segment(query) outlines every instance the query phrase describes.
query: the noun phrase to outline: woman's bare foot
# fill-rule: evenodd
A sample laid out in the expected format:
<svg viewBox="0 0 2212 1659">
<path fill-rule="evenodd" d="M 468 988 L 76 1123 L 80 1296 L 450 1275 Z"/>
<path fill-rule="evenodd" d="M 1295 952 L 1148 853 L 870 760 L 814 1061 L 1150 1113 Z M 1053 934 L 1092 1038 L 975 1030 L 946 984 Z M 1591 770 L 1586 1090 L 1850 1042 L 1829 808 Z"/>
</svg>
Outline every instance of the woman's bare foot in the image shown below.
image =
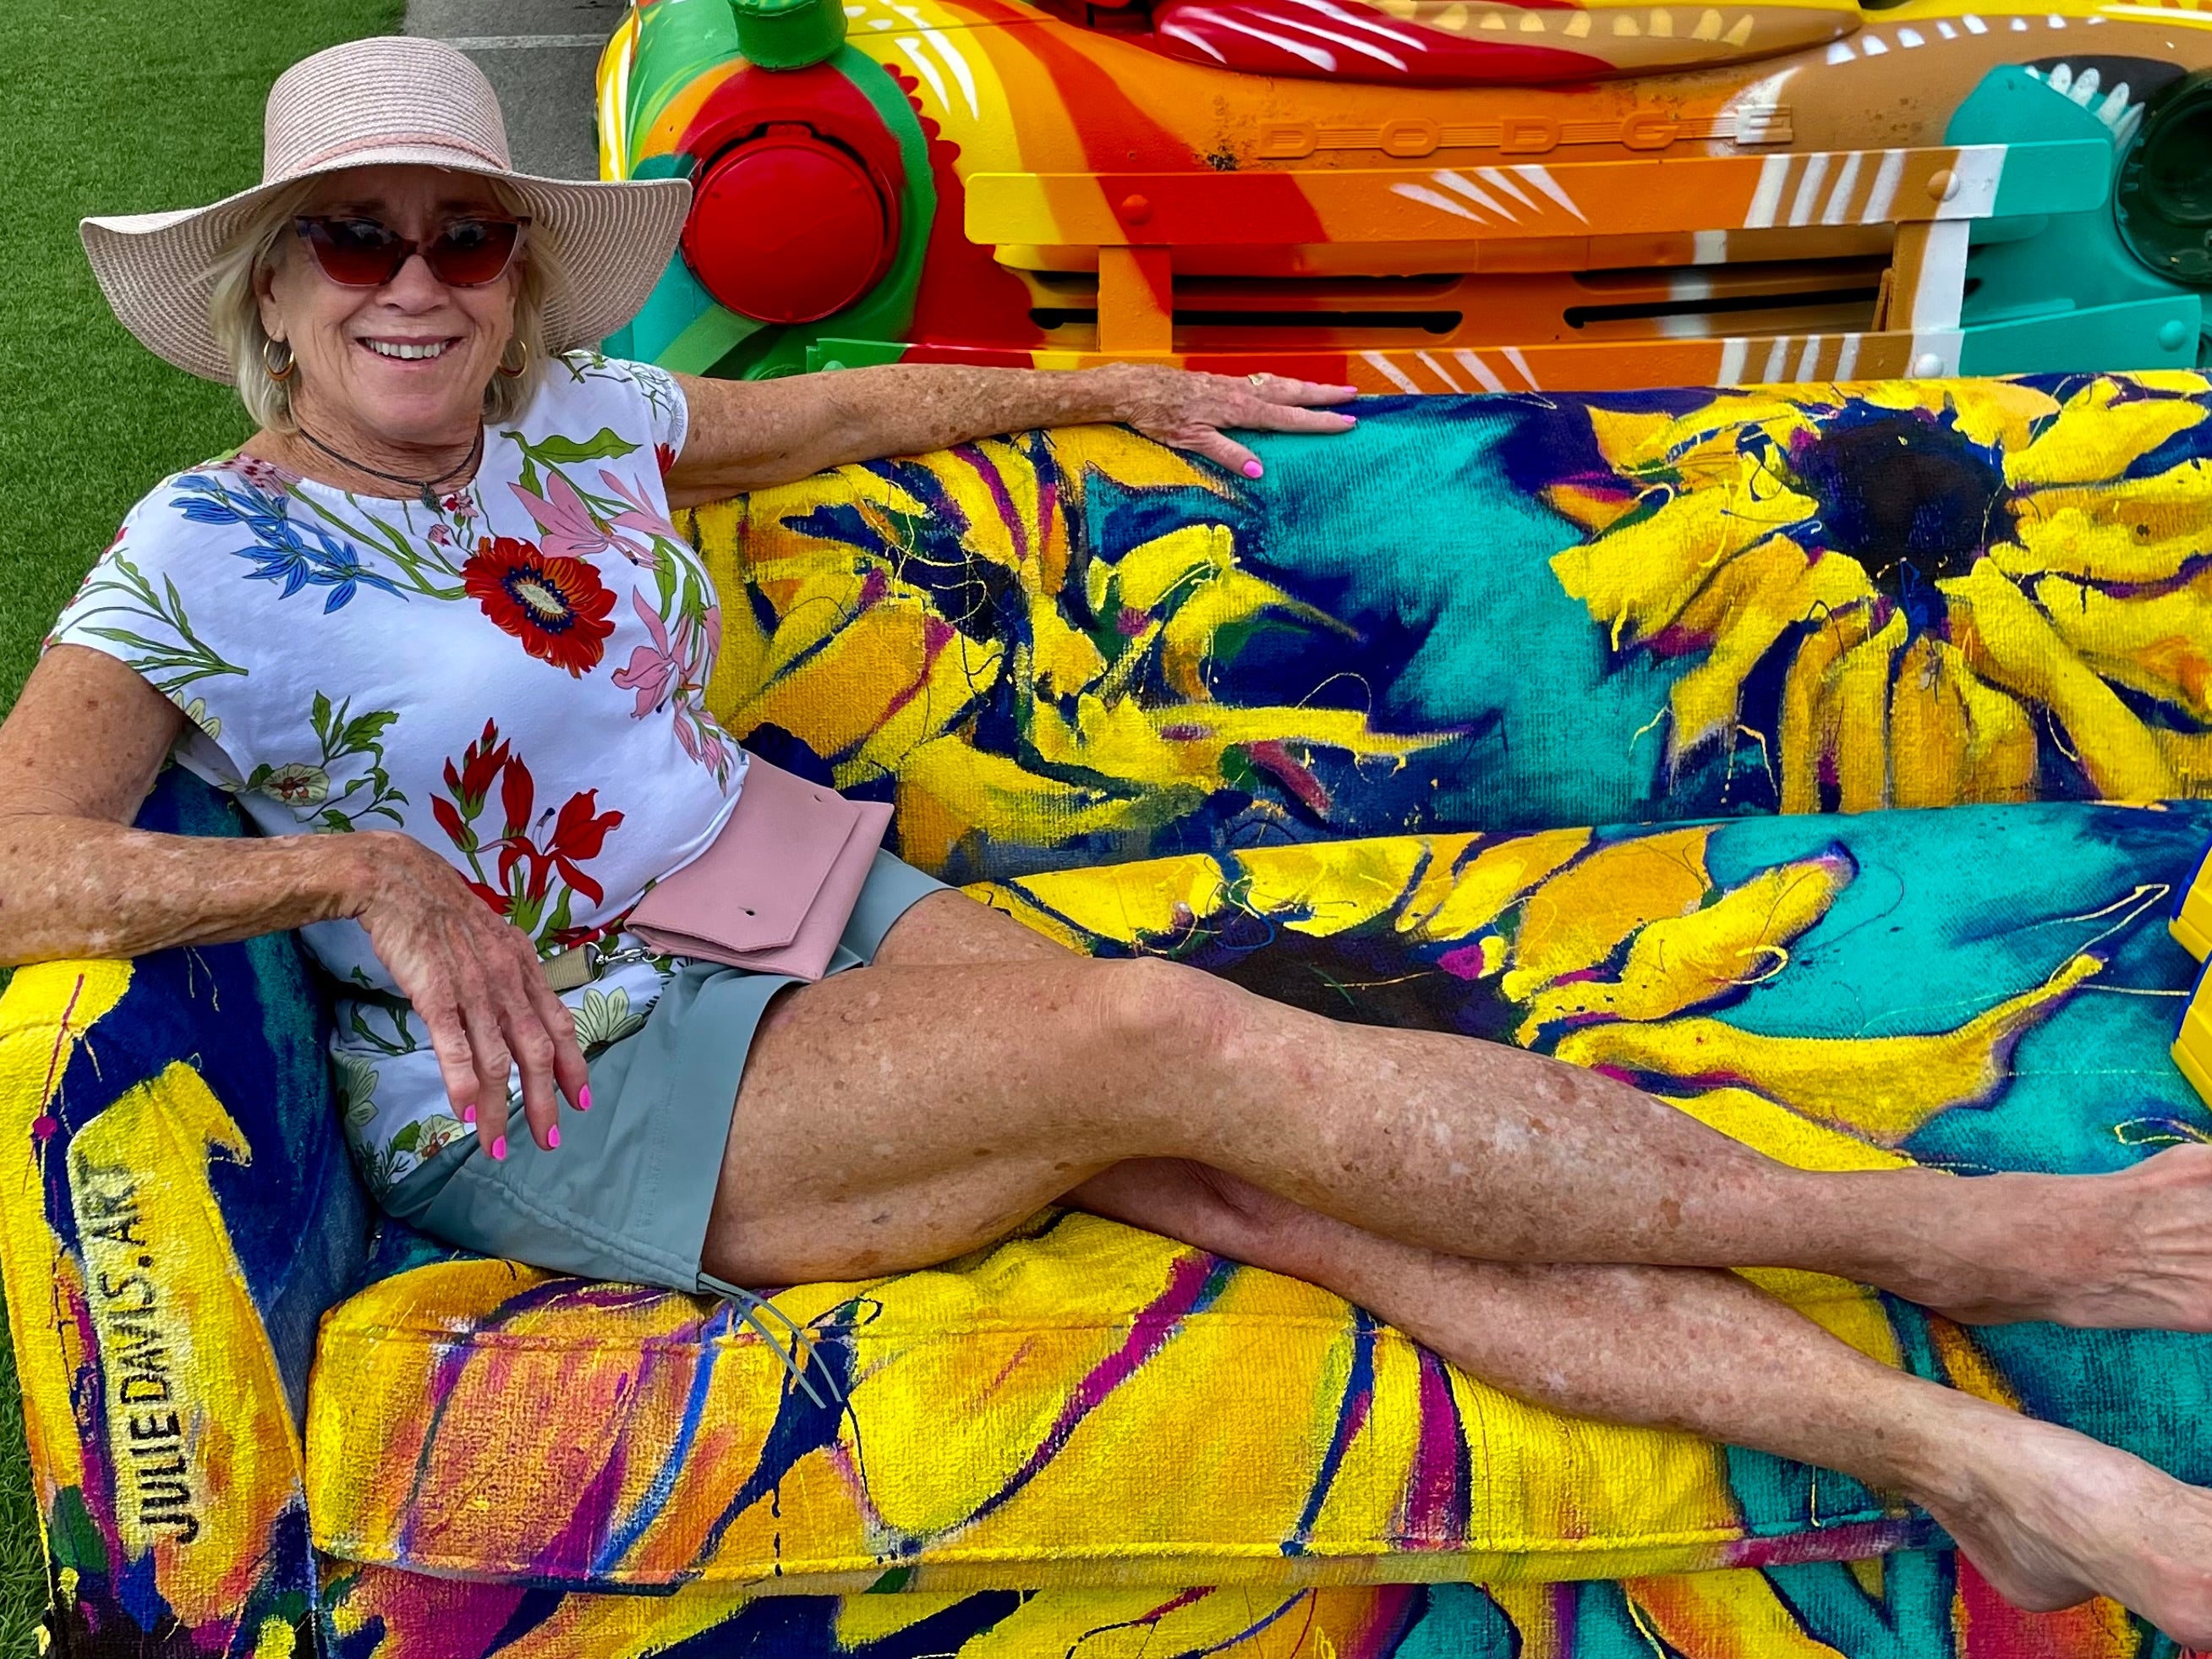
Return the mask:
<svg viewBox="0 0 2212 1659">
<path fill-rule="evenodd" d="M 1954 1425 L 1947 1436 L 1945 1474 L 1929 1485 L 1945 1489 L 1915 1493 L 1999 1593 L 2026 1611 L 2051 1611 L 2101 1595 L 2130 1607 L 2186 1648 L 2212 1647 L 2212 1493 L 2179 1482 L 2133 1455 L 2065 1429 L 1990 1407 L 1970 1428 Z"/>
<path fill-rule="evenodd" d="M 2171 1148 L 2122 1173 L 2088 1176 L 2002 1174 L 1963 1181 L 1946 1237 L 1908 1242 L 1909 1259 L 1866 1274 L 1874 1282 L 1965 1323 L 1990 1324 L 2044 1320 L 2073 1327 L 2212 1332 L 2212 1145 Z"/>
</svg>

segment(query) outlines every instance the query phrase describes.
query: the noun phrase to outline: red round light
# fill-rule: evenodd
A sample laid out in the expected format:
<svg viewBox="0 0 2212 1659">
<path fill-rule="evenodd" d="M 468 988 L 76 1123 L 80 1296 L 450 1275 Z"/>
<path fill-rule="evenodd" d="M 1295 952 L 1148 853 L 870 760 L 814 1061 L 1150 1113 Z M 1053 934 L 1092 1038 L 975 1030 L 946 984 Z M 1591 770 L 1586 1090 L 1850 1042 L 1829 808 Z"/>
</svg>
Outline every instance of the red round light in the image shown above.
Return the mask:
<svg viewBox="0 0 2212 1659">
<path fill-rule="evenodd" d="M 854 156 L 804 126 L 776 126 L 734 147 L 714 163 L 699 181 L 682 242 L 687 264 L 716 300 L 732 312 L 769 324 L 795 324 L 820 320 L 850 305 L 873 286 L 889 263 L 896 240 L 893 206 L 867 168 Z"/>
</svg>

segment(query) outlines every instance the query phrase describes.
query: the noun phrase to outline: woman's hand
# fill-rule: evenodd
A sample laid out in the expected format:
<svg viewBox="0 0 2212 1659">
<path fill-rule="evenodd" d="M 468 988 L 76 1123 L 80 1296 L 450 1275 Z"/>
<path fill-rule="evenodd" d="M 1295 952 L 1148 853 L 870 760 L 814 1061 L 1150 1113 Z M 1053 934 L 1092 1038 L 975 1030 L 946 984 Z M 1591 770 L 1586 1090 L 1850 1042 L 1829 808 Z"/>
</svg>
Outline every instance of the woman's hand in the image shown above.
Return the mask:
<svg viewBox="0 0 2212 1659">
<path fill-rule="evenodd" d="M 496 1159 L 505 1157 L 510 1063 L 520 1068 L 525 1116 L 537 1146 L 550 1151 L 559 1145 L 556 1087 L 580 1109 L 586 1108 L 587 1073 L 571 1014 L 545 981 L 535 949 L 524 933 L 486 907 L 446 860 L 409 836 L 393 832 L 371 832 L 349 838 L 370 856 L 369 897 L 356 914 L 380 960 L 426 1025 L 457 1117 L 475 1126 L 481 1146 Z"/>
<path fill-rule="evenodd" d="M 1250 478 L 1261 477 L 1262 466 L 1251 450 L 1225 435 L 1230 428 L 1328 434 L 1344 431 L 1356 424 L 1356 416 L 1326 408 L 1358 396 L 1357 387 L 1310 382 L 1271 374 L 1226 376 L 1160 366 L 1123 363 L 1091 371 L 1118 406 L 1115 416 L 1153 439 L 1200 453 Z"/>
</svg>

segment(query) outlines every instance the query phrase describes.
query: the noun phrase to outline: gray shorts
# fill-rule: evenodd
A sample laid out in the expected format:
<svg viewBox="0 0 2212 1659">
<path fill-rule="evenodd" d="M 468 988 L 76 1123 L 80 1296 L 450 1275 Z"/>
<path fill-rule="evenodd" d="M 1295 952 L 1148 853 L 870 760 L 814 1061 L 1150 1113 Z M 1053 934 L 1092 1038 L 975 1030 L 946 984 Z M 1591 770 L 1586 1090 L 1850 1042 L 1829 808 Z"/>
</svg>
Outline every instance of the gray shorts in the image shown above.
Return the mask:
<svg viewBox="0 0 2212 1659">
<path fill-rule="evenodd" d="M 748 1050 L 771 999 L 799 980 L 692 960 L 678 968 L 640 1031 L 611 1045 L 590 1062 L 591 1111 L 561 1110 L 562 1146 L 547 1153 L 520 1130 L 510 1131 L 508 1158 L 497 1163 L 482 1153 L 473 1134 L 447 1146 L 390 1188 L 384 1207 L 416 1230 L 476 1253 L 596 1279 L 728 1292 L 733 1288 L 702 1275 L 701 1257 Z M 828 971 L 832 974 L 872 962 L 885 934 L 907 909 L 945 884 L 879 851 Z"/>
</svg>

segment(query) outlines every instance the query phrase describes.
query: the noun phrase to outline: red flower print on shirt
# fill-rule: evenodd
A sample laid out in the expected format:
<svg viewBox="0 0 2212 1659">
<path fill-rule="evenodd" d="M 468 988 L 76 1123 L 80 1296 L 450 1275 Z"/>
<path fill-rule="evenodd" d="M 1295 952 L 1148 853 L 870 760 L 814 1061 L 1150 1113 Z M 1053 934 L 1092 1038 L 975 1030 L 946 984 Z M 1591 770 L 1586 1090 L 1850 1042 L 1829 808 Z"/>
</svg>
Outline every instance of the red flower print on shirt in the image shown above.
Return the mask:
<svg viewBox="0 0 2212 1659">
<path fill-rule="evenodd" d="M 536 811 L 535 783 L 528 767 L 487 721 L 482 735 L 465 748 L 458 765 L 449 758 L 443 771 L 447 794 L 432 800 L 434 816 L 468 865 L 470 889 L 496 913 L 507 918 L 544 948 L 566 948 L 605 932 L 604 927 L 578 927 L 571 921 L 572 896 L 595 906 L 605 899 L 604 888 L 585 867 L 601 853 L 607 836 L 624 821 L 623 812 L 596 811 L 596 789 L 576 792 L 557 810 Z M 495 782 L 503 823 L 497 835 L 487 841 L 476 827 Z"/>
<path fill-rule="evenodd" d="M 483 538 L 462 568 L 465 587 L 498 627 L 520 639 L 529 654 L 580 677 L 598 665 L 614 625 L 607 620 L 615 599 L 592 567 L 577 559 L 547 556 L 531 542 L 501 537 Z"/>
<path fill-rule="evenodd" d="M 666 444 L 655 444 L 654 455 L 661 477 L 665 480 L 674 465 L 677 457 L 672 447 Z"/>
</svg>

